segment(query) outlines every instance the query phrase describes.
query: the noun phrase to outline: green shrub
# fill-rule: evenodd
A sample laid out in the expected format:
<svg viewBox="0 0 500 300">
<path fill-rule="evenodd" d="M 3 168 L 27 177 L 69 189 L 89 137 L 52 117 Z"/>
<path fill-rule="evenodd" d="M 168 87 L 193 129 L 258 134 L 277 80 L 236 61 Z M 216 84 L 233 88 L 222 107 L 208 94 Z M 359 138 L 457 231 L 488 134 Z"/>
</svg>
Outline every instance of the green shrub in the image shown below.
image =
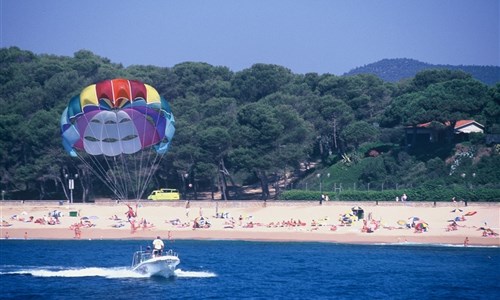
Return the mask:
<svg viewBox="0 0 500 300">
<path fill-rule="evenodd" d="M 458 200 L 462 200 L 472 202 L 500 202 L 500 189 L 489 189 L 485 188 L 469 189 L 462 187 L 455 188 L 413 189 L 374 191 L 363 191 L 347 190 L 337 193 L 328 193 L 331 200 L 346 201 L 395 201 L 396 197 L 400 197 L 405 192 L 408 197 L 408 201 L 450 201 L 454 197 Z M 281 200 L 319 200 L 321 196 L 320 191 L 292 190 L 282 192 L 280 196 Z"/>
</svg>

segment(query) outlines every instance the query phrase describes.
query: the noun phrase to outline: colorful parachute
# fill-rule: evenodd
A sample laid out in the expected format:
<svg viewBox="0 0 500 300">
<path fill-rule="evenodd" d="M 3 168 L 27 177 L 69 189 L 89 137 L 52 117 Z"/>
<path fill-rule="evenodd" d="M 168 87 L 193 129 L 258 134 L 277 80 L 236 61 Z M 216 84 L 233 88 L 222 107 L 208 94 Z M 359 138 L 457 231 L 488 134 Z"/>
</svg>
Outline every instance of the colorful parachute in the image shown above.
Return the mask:
<svg viewBox="0 0 500 300">
<path fill-rule="evenodd" d="M 153 146 L 158 153 L 163 154 L 167 151 L 175 131 L 173 114 L 167 102 L 153 87 L 138 81 L 122 79 L 115 79 L 100 82 L 84 88 L 80 94 L 71 99 L 69 104 L 62 114 L 61 127 L 64 147 L 72 156 L 76 156 L 76 150 L 81 150 L 92 155 L 98 155 L 115 156 L 123 153 L 128 154 L 134 153 L 148 147 Z"/>
<path fill-rule="evenodd" d="M 154 164 L 149 161 L 159 162 L 156 158 L 151 158 L 151 152 L 160 157 L 168 151 L 175 131 L 175 121 L 169 105 L 165 99 L 152 87 L 139 81 L 123 79 L 114 79 L 102 81 L 84 88 L 79 95 L 72 98 L 61 116 L 61 126 L 63 145 L 66 150 L 71 156 L 80 158 L 105 182 L 122 198 L 126 197 L 129 188 L 127 183 L 118 181 L 123 177 L 133 177 L 129 175 L 123 175 L 139 168 L 129 165 L 133 162 L 134 166 L 140 165 L 139 173 L 144 174 L 147 168 L 154 171 Z M 147 158 L 147 162 L 139 161 Z M 142 155 L 137 158 L 137 152 Z M 139 192 L 136 196 L 141 197 Z"/>
</svg>

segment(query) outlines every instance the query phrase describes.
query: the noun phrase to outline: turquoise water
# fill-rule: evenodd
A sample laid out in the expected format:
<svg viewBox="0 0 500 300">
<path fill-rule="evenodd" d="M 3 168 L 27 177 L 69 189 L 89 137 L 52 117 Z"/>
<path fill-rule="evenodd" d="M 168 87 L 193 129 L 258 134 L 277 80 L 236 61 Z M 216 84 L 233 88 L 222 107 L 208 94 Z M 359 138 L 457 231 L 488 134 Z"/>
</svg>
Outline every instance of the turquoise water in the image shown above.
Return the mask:
<svg viewBox="0 0 500 300">
<path fill-rule="evenodd" d="M 76 240 L 72 241 L 10 240 L 0 240 L 0 299 L 237 299 L 359 299 L 363 298 L 380 299 L 441 299 L 453 297 L 459 299 L 498 299 L 500 295 L 500 247 L 468 247 L 421 245 L 351 245 L 324 243 L 299 243 L 220 241 L 177 241 L 166 245 L 178 252 L 181 260 L 175 277 L 170 279 L 148 278 L 129 271 L 133 252 L 148 245 L 151 241 Z"/>
</svg>

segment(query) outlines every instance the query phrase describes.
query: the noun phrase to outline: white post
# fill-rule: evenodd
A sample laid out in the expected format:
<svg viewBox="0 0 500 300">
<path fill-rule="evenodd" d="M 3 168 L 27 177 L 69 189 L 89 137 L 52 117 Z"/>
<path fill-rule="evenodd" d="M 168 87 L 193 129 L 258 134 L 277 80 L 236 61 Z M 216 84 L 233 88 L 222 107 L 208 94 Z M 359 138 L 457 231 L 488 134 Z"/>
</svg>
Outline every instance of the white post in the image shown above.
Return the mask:
<svg viewBox="0 0 500 300">
<path fill-rule="evenodd" d="M 72 205 L 73 201 L 73 195 L 74 183 L 74 179 L 72 179 L 70 178 L 68 182 L 69 183 L 70 195 L 70 202 Z"/>
</svg>

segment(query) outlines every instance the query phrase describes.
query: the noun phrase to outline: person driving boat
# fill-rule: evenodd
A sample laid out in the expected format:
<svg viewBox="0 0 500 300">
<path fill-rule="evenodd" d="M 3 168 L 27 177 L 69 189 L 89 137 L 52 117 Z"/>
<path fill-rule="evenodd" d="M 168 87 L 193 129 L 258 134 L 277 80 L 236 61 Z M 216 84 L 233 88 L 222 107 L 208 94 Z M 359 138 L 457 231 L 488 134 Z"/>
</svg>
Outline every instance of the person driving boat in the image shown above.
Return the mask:
<svg viewBox="0 0 500 300">
<path fill-rule="evenodd" d="M 157 236 L 157 237 L 153 242 L 153 256 L 161 256 L 164 248 L 164 244 L 160 237 L 161 236 Z"/>
</svg>

